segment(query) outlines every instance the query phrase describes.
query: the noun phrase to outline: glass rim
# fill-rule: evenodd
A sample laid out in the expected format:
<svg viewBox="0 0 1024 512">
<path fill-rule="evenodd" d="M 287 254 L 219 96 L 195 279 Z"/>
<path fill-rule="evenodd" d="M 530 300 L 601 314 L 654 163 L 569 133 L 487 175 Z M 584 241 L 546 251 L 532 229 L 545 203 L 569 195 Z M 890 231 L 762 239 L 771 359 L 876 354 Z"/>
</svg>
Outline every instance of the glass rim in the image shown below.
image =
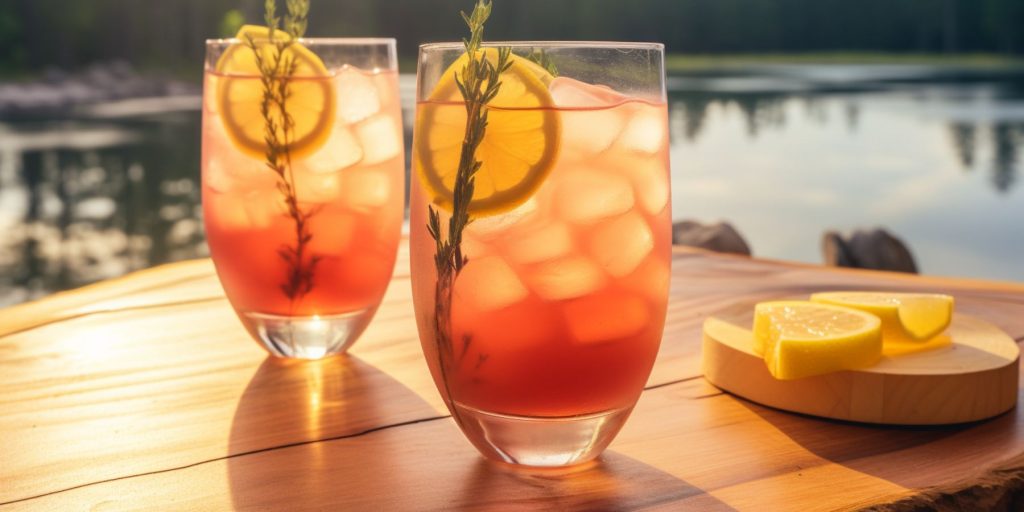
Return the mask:
<svg viewBox="0 0 1024 512">
<path fill-rule="evenodd" d="M 523 41 L 485 41 L 481 46 L 488 47 L 506 46 L 514 48 L 547 48 L 552 49 L 556 48 L 579 49 L 591 48 L 600 49 L 615 49 L 664 51 L 664 44 L 659 42 L 603 41 L 590 40 L 576 41 L 550 40 L 527 40 Z M 463 42 L 450 41 L 448 42 L 432 42 L 419 45 L 420 51 L 431 50 L 466 50 Z"/>
<path fill-rule="evenodd" d="M 305 37 L 296 39 L 299 43 L 308 44 L 325 44 L 343 46 L 360 46 L 383 45 L 395 46 L 397 42 L 396 38 L 376 37 L 353 37 L 349 38 L 341 37 Z M 233 37 L 229 38 L 211 38 L 205 40 L 206 46 L 225 44 L 241 44 L 245 42 L 241 39 Z"/>
</svg>

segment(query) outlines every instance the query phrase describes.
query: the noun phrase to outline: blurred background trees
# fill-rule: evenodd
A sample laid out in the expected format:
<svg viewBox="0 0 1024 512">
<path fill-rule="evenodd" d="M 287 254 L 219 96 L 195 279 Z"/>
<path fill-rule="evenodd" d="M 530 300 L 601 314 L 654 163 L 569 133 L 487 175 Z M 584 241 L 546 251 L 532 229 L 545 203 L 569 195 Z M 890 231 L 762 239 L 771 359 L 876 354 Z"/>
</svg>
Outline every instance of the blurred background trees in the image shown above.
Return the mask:
<svg viewBox="0 0 1024 512">
<path fill-rule="evenodd" d="M 697 54 L 830 52 L 973 53 L 1024 54 L 1024 0 L 621 0 L 496 0 L 497 11 L 488 28 L 490 39 L 585 39 L 662 41 L 670 52 Z M 205 38 L 230 35 L 241 22 L 260 22 L 263 0 L 174 0 L 141 2 L 136 0 L 3 0 L 0 7 L 0 73 L 12 76 L 52 67 L 71 68 L 98 60 L 124 59 L 141 68 L 162 68 L 197 73 Z M 469 0 L 314 0 L 309 34 L 313 36 L 391 36 L 399 38 L 399 50 L 406 63 L 415 58 L 416 47 L 420 42 L 455 39 L 465 32 L 456 13 L 472 4 Z"/>
</svg>

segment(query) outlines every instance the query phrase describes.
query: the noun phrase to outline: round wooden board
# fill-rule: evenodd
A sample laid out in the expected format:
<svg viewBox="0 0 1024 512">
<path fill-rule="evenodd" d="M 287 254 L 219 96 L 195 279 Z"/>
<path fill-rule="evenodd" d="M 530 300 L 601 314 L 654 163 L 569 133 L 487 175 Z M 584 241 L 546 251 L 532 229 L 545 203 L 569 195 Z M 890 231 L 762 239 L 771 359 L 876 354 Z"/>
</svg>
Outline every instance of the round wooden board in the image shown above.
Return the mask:
<svg viewBox="0 0 1024 512">
<path fill-rule="evenodd" d="M 775 408 L 822 417 L 868 423 L 898 425 L 933 425 L 971 422 L 996 416 L 1014 407 L 1018 392 L 1018 370 L 1019 348 L 1013 339 L 997 327 L 976 317 L 956 313 L 942 340 L 928 343 L 931 348 L 896 356 L 886 355 L 879 364 L 863 370 L 845 371 L 794 380 L 778 380 L 771 376 L 763 359 L 752 352 L 752 332 L 753 304 L 745 304 L 705 321 L 703 340 L 703 369 L 705 377 L 717 387 L 752 401 Z"/>
</svg>

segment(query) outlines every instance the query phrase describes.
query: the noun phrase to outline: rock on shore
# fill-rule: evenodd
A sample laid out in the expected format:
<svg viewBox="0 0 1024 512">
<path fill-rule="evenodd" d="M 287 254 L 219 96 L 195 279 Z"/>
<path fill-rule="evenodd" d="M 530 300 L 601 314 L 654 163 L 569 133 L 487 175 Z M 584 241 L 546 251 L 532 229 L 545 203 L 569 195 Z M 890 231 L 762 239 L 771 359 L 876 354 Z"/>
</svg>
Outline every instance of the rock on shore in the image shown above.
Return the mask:
<svg viewBox="0 0 1024 512">
<path fill-rule="evenodd" d="M 139 75 L 128 63 L 121 61 L 94 64 L 74 73 L 56 69 L 48 69 L 41 78 L 32 81 L 0 83 L 0 119 L 34 118 L 51 116 L 64 117 L 76 109 L 101 103 L 129 99 L 174 96 L 201 95 L 201 85 L 163 77 Z"/>
<path fill-rule="evenodd" d="M 673 244 L 683 245 L 711 250 L 717 252 L 747 255 L 751 255 L 751 251 L 746 241 L 732 225 L 726 222 L 720 222 L 712 224 L 705 224 L 692 220 L 684 220 L 673 224 Z"/>
<path fill-rule="evenodd" d="M 834 231 L 827 231 L 822 238 L 822 247 L 824 260 L 827 265 L 833 266 L 918 273 L 917 265 L 909 249 L 902 240 L 882 228 L 867 230 L 857 230 L 848 239 Z"/>
</svg>

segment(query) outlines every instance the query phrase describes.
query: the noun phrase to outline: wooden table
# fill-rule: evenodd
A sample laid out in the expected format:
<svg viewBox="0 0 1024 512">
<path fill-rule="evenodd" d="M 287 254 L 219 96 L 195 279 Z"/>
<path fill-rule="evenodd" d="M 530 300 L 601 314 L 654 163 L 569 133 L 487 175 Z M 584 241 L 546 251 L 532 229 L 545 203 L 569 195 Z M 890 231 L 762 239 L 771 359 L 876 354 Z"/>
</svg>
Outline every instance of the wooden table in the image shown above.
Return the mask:
<svg viewBox="0 0 1024 512">
<path fill-rule="evenodd" d="M 717 391 L 700 374 L 700 330 L 703 317 L 737 301 L 848 287 L 935 290 L 956 294 L 959 309 L 996 323 L 1019 341 L 1024 340 L 1024 289 L 1022 285 L 830 269 L 726 256 L 679 248 L 674 253 L 672 295 L 663 345 L 649 383 L 629 423 L 597 463 L 568 470 L 516 471 L 485 462 L 465 440 L 448 415 L 430 379 L 415 333 L 405 248 L 381 312 L 349 356 L 310 364 L 271 360 L 243 330 L 225 300 L 208 259 L 172 264 L 0 311 L 0 509 L 119 509 L 223 510 L 229 508 L 379 510 L 495 509 L 832 510 L 884 504 L 885 508 L 909 510 L 916 506 L 1020 506 L 1024 487 L 1024 419 L 1019 409 L 981 424 L 941 428 L 883 428 L 819 420 L 769 409 Z"/>
</svg>

